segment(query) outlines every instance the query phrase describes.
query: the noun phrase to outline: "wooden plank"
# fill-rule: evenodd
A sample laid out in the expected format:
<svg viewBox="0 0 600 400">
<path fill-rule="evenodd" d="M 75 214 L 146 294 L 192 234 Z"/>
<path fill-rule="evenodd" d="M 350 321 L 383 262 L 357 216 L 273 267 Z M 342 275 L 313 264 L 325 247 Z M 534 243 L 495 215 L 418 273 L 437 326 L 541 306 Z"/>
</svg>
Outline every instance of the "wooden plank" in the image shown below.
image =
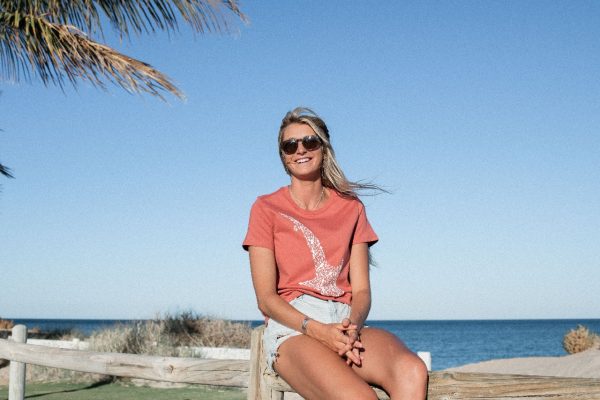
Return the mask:
<svg viewBox="0 0 600 400">
<path fill-rule="evenodd" d="M 600 379 L 551 377 L 537 376 L 472 373 L 446 372 L 441 371 L 430 373 L 428 400 L 471 399 L 551 399 L 600 399 Z"/>
<path fill-rule="evenodd" d="M 260 366 L 262 347 L 262 337 L 264 326 L 252 330 L 251 341 L 250 373 L 249 379 L 247 397 L 248 400 L 261 400 L 261 390 L 262 372 Z"/>
<path fill-rule="evenodd" d="M 10 363 L 9 378 L 9 387 L 8 400 L 23 400 L 25 395 L 25 380 L 26 364 L 21 362 L 11 361 Z M 25 325 L 17 325 L 12 328 L 12 341 L 16 343 L 25 343 L 27 339 L 27 329 Z"/>
<path fill-rule="evenodd" d="M 247 399 L 250 400 L 283 400 L 284 396 L 284 392 L 275 389 L 265 384 L 264 376 L 266 376 L 267 363 L 263 347 L 263 335 L 265 327 L 264 325 L 256 328 L 252 331 L 251 346 L 251 357 L 250 372 L 249 387 Z"/>
<path fill-rule="evenodd" d="M 249 374 L 249 362 L 242 360 L 213 360 L 192 358 L 164 357 L 115 353 L 105 353 L 55 348 L 10 342 L 6 340 L 0 339 L 0 357 L 24 363 L 115 376 L 129 377 L 178 383 L 189 383 L 236 387 L 247 387 Z"/>
<path fill-rule="evenodd" d="M 293 388 L 286 382 L 281 377 L 267 374 L 264 375 L 264 384 L 269 387 L 276 391 L 281 392 L 295 392 Z M 386 392 L 378 388 L 373 387 L 379 399 L 384 400 L 390 399 Z"/>
<path fill-rule="evenodd" d="M 430 372 L 428 395 L 428 400 L 474 399 L 501 399 L 505 400 L 514 399 L 583 399 L 600 399 L 600 379 L 578 378 L 568 378 L 516 375 L 446 372 Z M 281 378 L 270 375 L 264 375 L 266 385 L 278 391 L 287 392 L 293 392 L 292 388 Z M 374 388 L 380 399 L 389 399 L 386 393 L 380 389 Z"/>
</svg>

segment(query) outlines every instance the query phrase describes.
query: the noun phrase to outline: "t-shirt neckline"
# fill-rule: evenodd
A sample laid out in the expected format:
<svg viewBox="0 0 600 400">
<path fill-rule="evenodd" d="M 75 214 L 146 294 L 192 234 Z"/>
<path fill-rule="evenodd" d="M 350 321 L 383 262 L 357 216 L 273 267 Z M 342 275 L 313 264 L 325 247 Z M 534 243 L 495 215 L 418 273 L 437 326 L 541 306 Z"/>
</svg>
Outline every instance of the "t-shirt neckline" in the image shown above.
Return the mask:
<svg viewBox="0 0 600 400">
<path fill-rule="evenodd" d="M 307 210 L 300 207 L 293 199 L 290 192 L 290 184 L 281 188 L 286 199 L 292 206 L 297 212 L 307 215 L 317 215 L 323 212 L 328 209 L 335 200 L 337 196 L 337 192 L 331 188 L 327 188 L 329 197 L 323 205 L 319 208 L 315 210 Z"/>
</svg>

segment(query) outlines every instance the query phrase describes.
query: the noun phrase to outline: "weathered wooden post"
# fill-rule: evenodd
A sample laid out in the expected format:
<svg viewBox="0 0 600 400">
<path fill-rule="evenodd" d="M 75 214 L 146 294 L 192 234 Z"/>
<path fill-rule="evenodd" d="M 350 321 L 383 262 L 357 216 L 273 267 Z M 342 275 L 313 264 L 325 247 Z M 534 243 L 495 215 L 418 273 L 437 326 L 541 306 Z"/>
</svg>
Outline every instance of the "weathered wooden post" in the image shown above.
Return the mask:
<svg viewBox="0 0 600 400">
<path fill-rule="evenodd" d="M 25 392 L 25 376 L 26 364 L 20 362 L 10 361 L 9 380 L 9 393 L 8 400 L 24 400 Z M 27 329 L 25 325 L 17 325 L 12 328 L 12 341 L 20 343 L 26 343 L 27 335 Z"/>
</svg>

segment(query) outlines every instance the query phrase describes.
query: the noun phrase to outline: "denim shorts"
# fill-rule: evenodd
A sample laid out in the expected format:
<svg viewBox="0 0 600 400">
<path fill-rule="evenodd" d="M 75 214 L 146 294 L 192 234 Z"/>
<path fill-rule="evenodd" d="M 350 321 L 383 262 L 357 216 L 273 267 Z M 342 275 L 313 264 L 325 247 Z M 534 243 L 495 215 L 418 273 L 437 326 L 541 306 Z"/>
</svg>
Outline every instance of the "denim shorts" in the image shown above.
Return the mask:
<svg viewBox="0 0 600 400">
<path fill-rule="evenodd" d="M 349 305 L 331 300 L 323 300 L 309 295 L 303 294 L 288 303 L 305 315 L 317 321 L 324 323 L 337 323 L 350 316 L 351 309 Z M 278 348 L 283 342 L 293 336 L 301 334 L 301 332 L 287 327 L 272 319 L 269 319 L 263 335 L 263 347 L 267 361 L 267 373 L 275 373 L 273 365 L 278 355 Z"/>
</svg>

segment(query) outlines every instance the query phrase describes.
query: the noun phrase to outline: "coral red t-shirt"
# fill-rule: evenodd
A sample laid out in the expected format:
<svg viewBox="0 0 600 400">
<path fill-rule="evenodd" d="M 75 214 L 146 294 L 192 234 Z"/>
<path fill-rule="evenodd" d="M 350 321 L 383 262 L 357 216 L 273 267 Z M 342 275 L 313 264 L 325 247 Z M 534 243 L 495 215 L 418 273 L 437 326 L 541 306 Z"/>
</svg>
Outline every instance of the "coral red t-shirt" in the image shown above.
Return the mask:
<svg viewBox="0 0 600 400">
<path fill-rule="evenodd" d="M 330 196 L 326 203 L 318 210 L 310 211 L 300 208 L 293 200 L 286 185 L 272 194 L 258 197 L 251 209 L 248 231 L 242 246 L 247 250 L 250 245 L 271 249 L 274 253 L 277 266 L 277 293 L 288 302 L 305 293 L 318 298 L 337 301 L 350 304 L 352 296 L 351 286 L 349 280 L 349 262 L 351 246 L 358 243 L 368 243 L 369 247 L 379 239 L 368 222 L 364 206 L 360 200 L 342 197 L 334 190 L 329 190 Z"/>
</svg>

